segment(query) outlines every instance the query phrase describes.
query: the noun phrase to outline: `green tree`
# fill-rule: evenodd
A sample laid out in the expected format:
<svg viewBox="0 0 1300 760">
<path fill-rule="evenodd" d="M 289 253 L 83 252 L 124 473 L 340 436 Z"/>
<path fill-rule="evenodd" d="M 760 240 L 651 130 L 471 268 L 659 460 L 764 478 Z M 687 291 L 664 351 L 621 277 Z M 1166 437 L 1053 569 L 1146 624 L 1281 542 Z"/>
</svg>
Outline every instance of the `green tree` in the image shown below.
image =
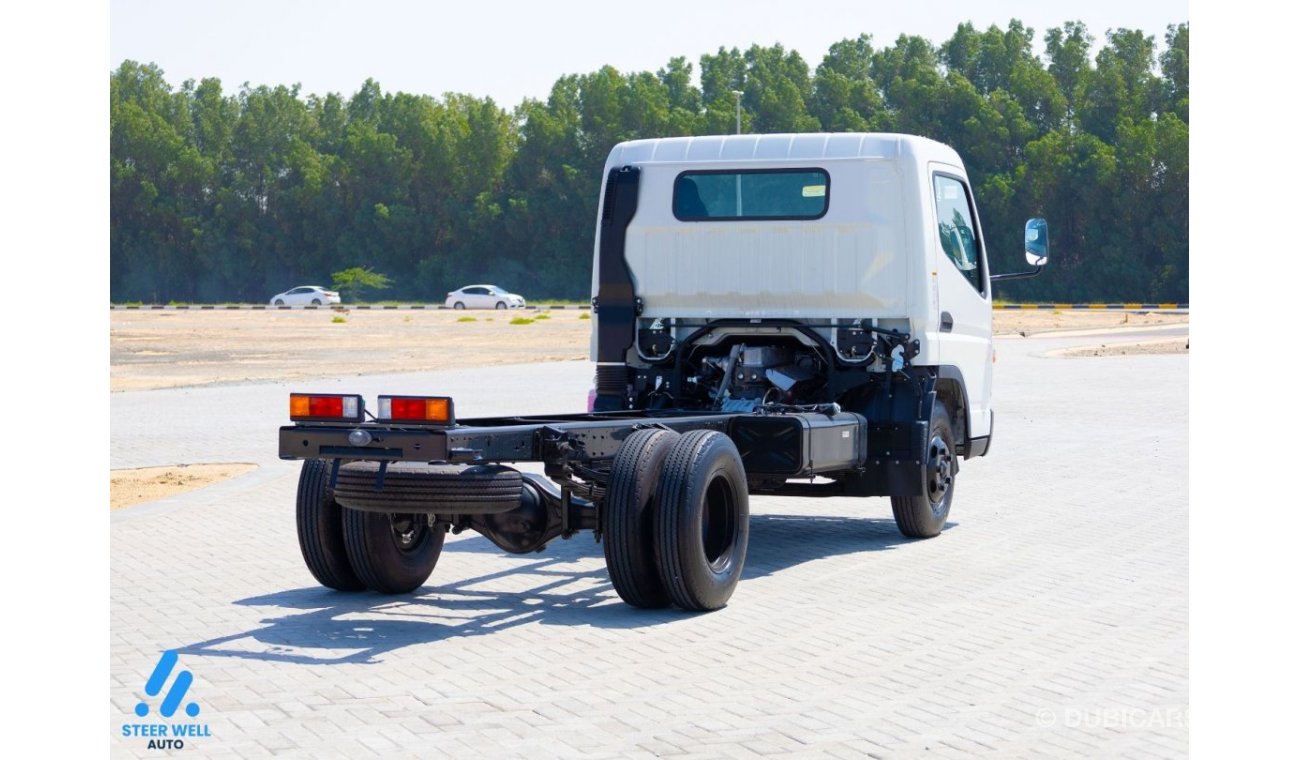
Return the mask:
<svg viewBox="0 0 1300 760">
<path fill-rule="evenodd" d="M 1087 31 L 1086 27 L 1081 21 L 1068 21 L 1062 27 L 1049 29 L 1045 37 L 1046 51 L 1049 61 L 1048 71 L 1054 78 L 1071 114 L 1075 111 L 1081 88 L 1091 73 L 1090 50 L 1094 39 Z"/>
<path fill-rule="evenodd" d="M 796 51 L 786 51 L 779 43 L 771 47 L 751 46 L 744 55 L 745 68 L 743 104 L 753 116 L 749 129 L 758 133 L 792 133 L 818 131 L 821 127 L 820 122 L 808 112 L 807 104 L 812 96 L 812 83 L 807 65 Z"/>
<path fill-rule="evenodd" d="M 833 131 L 889 131 L 890 119 L 880 92 L 871 75 L 871 61 L 874 54 L 870 35 L 863 34 L 854 39 L 845 39 L 833 44 L 815 73 L 809 107 L 810 112 L 824 128 Z"/>
<path fill-rule="evenodd" d="M 1078 21 L 1047 30 L 1045 58 L 1033 55 L 1034 32 L 1013 18 L 1005 27 L 962 24 L 940 45 L 908 34 L 879 49 L 866 34 L 834 43 L 811 75 L 800 53 L 779 46 L 720 49 L 693 62 L 676 56 L 655 72 L 623 72 L 608 66 L 559 78 L 545 101 L 527 100 L 511 110 L 468 94 L 387 93 L 371 78 L 352 94 L 303 95 L 296 86 L 250 86 L 228 94 L 216 78 L 170 86 L 159 67 L 126 60 L 110 74 L 110 290 L 113 300 L 257 300 L 322 271 L 379 270 L 388 274 L 392 297 L 428 299 L 471 281 L 486 280 L 547 296 L 587 297 L 601 171 L 611 146 L 622 140 L 676 135 L 729 134 L 735 130 L 736 90 L 743 91 L 742 116 L 745 132 L 892 131 L 924 135 L 956 147 L 971 178 L 995 272 L 1019 267 L 1020 226 L 1027 215 L 1050 219 L 1056 260 L 1048 276 L 998 287 L 999 296 L 1030 299 L 1187 299 L 1189 32 L 1186 22 L 1167 27 L 1157 67 L 1154 39 L 1139 30 L 1114 30 L 1093 59 L 1092 38 Z"/>
<path fill-rule="evenodd" d="M 1122 118 L 1137 121 L 1151 118 L 1156 107 L 1158 89 L 1154 73 L 1154 37 L 1148 36 L 1137 30 L 1119 29 L 1108 33 L 1108 42 L 1098 54 L 1095 68 L 1083 85 L 1078 105 L 1079 127 L 1111 143 L 1116 139 Z"/>
<path fill-rule="evenodd" d="M 364 291 L 388 289 L 392 283 L 388 277 L 380 273 L 374 272 L 370 268 L 357 266 L 332 273 L 332 287 L 338 291 L 350 301 L 359 302 Z"/>
<path fill-rule="evenodd" d="M 1160 64 L 1162 76 L 1161 87 L 1161 111 L 1174 113 L 1184 124 L 1189 124 L 1189 79 L 1190 69 L 1189 26 L 1185 23 L 1176 26 L 1170 25 L 1167 29 L 1165 37 L 1167 47 L 1160 57 Z"/>
</svg>

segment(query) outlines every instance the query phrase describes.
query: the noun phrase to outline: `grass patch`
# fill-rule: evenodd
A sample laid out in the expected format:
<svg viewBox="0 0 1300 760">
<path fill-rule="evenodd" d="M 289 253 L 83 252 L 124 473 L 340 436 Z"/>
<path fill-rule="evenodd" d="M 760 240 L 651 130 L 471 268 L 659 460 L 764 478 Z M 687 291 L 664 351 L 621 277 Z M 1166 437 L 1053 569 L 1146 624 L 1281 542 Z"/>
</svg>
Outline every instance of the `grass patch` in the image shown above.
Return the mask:
<svg viewBox="0 0 1300 760">
<path fill-rule="evenodd" d="M 336 315 L 331 318 L 331 323 L 338 324 L 347 322 L 346 318 L 340 315 Z"/>
<path fill-rule="evenodd" d="M 509 324 L 514 325 L 523 325 L 535 323 L 535 319 L 520 316 L 522 317 L 516 317 L 510 320 Z"/>
<path fill-rule="evenodd" d="M 463 316 L 455 320 L 460 323 L 469 322 L 474 322 L 478 321 L 476 317 L 470 316 Z"/>
<path fill-rule="evenodd" d="M 591 320 L 590 312 L 583 311 L 579 316 L 578 319 L 583 320 Z"/>
<path fill-rule="evenodd" d="M 551 319 L 549 313 L 544 312 L 536 314 L 533 318 L 535 320 L 547 320 Z"/>
</svg>

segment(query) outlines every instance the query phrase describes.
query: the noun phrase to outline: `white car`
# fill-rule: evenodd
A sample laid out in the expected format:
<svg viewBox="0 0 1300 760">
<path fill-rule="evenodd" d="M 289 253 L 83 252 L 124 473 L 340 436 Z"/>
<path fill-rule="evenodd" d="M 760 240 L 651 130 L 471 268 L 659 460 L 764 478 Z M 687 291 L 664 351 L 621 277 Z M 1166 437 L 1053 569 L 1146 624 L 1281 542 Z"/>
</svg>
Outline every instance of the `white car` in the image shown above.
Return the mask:
<svg viewBox="0 0 1300 760">
<path fill-rule="evenodd" d="M 497 309 L 522 308 L 526 306 L 526 301 L 522 296 L 508 292 L 503 289 L 493 285 L 482 284 L 468 286 L 448 293 L 445 302 L 446 308 L 459 310 L 468 308 L 479 309 Z"/>
<path fill-rule="evenodd" d="M 278 306 L 311 305 L 318 305 L 339 304 L 341 301 L 339 293 L 327 290 L 320 286 L 301 286 L 271 297 L 270 304 Z"/>
</svg>

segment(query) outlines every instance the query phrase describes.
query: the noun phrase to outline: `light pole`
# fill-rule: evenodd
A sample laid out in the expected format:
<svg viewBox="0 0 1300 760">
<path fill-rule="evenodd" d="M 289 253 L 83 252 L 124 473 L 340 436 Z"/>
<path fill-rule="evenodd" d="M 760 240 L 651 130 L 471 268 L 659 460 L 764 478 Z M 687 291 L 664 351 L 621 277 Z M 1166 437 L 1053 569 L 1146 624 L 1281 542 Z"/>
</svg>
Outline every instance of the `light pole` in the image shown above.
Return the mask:
<svg viewBox="0 0 1300 760">
<path fill-rule="evenodd" d="M 741 104 L 740 100 L 744 93 L 739 90 L 731 90 L 732 94 L 735 96 L 736 102 L 736 134 L 741 134 Z"/>
</svg>

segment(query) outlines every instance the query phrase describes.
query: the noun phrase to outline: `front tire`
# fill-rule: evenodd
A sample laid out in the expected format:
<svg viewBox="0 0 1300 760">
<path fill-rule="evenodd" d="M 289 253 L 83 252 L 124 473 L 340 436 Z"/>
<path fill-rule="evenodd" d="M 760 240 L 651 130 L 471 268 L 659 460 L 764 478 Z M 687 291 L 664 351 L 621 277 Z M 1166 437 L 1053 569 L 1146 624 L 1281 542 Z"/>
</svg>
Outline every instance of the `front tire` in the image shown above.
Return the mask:
<svg viewBox="0 0 1300 760">
<path fill-rule="evenodd" d="M 284 306 L 285 302 L 281 299 L 277 299 L 274 301 L 274 305 L 279 306 Z"/>
<path fill-rule="evenodd" d="M 321 585 L 340 591 L 358 591 L 367 587 L 354 572 L 347 554 L 343 532 L 343 509 L 335 500 L 329 485 L 330 467 L 325 461 L 317 459 L 305 460 L 300 473 L 296 507 L 297 534 L 303 558 L 309 570 Z"/>
<path fill-rule="evenodd" d="M 943 529 L 952 505 L 957 467 L 957 456 L 949 413 L 943 402 L 936 400 L 931 414 L 929 443 L 926 449 L 920 496 L 891 496 L 891 504 L 897 526 L 903 535 L 912 538 L 930 538 L 938 535 Z"/>
<path fill-rule="evenodd" d="M 630 605 L 643 608 L 662 608 L 672 602 L 660 578 L 654 553 L 656 493 L 663 462 L 680 434 L 674 431 L 658 429 L 646 429 L 633 432 L 618 449 L 611 466 L 610 487 L 603 507 L 604 525 L 603 544 L 607 567 L 612 583 L 619 596 Z"/>
<path fill-rule="evenodd" d="M 503 302 L 497 302 L 495 306 L 496 310 L 503 310 L 507 308 L 506 304 Z"/>
<path fill-rule="evenodd" d="M 446 533 L 442 526 L 430 527 L 424 514 L 390 514 L 344 509 L 343 530 L 348 557 L 359 579 L 371 590 L 384 594 L 404 594 L 419 588 L 431 574 L 441 553 Z"/>
<path fill-rule="evenodd" d="M 665 460 L 658 485 L 658 500 L 654 515 L 656 530 L 655 552 L 660 578 L 674 603 L 685 610 L 696 611 L 715 610 L 725 606 L 739 581 L 746 556 L 749 530 L 749 514 L 747 484 L 742 461 L 732 440 L 718 431 L 698 430 L 684 435 L 673 444 Z"/>
</svg>

